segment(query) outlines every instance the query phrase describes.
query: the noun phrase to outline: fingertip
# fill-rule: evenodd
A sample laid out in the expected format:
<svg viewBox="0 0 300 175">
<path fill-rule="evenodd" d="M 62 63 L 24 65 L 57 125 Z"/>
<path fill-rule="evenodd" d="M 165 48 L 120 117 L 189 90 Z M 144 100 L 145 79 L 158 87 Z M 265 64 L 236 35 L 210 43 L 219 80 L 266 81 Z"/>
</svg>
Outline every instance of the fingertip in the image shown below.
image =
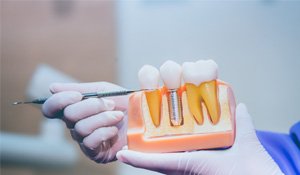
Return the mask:
<svg viewBox="0 0 300 175">
<path fill-rule="evenodd" d="M 76 99 L 77 102 L 78 100 L 81 101 L 83 97 L 83 96 L 80 92 L 76 91 L 72 91 L 73 93 L 73 98 Z"/>
<path fill-rule="evenodd" d="M 114 115 L 117 121 L 119 121 L 123 119 L 124 115 L 125 114 L 121 111 L 113 111 L 114 113 Z"/>
<path fill-rule="evenodd" d="M 248 113 L 248 110 L 245 104 L 243 103 L 239 103 L 237 107 L 236 108 L 237 113 L 239 111 L 244 111 L 244 112 Z"/>
<path fill-rule="evenodd" d="M 122 150 L 120 151 L 118 151 L 116 155 L 116 157 L 119 161 L 124 162 L 124 160 L 122 154 Z"/>
<path fill-rule="evenodd" d="M 115 136 L 118 132 L 118 128 L 115 126 L 111 126 L 106 128 L 110 128 L 112 131 L 111 130 L 112 135 L 111 133 L 112 136 L 111 137 Z"/>
<path fill-rule="evenodd" d="M 128 163 L 129 162 L 127 158 L 128 152 L 128 150 L 121 150 L 117 152 L 116 157 L 118 160 L 124 163 Z"/>
<path fill-rule="evenodd" d="M 43 116 L 45 116 L 47 118 L 52 118 L 49 114 L 49 110 L 45 102 L 42 106 L 42 112 Z"/>
<path fill-rule="evenodd" d="M 51 85 L 50 83 L 49 89 L 52 94 L 59 92 L 60 92 L 60 88 L 59 88 L 61 83 L 52 83 Z"/>
<path fill-rule="evenodd" d="M 60 93 L 63 93 L 63 95 L 60 99 L 61 104 L 62 103 L 64 103 L 68 102 L 66 103 L 71 104 L 76 103 L 82 100 L 83 96 L 80 92 L 76 91 L 64 91 Z"/>
<path fill-rule="evenodd" d="M 242 143 L 246 141 L 250 138 L 252 139 L 253 137 L 251 136 L 255 136 L 255 130 L 252 119 L 251 115 L 248 113 L 246 105 L 242 103 L 241 103 L 237 106 L 236 115 L 236 142 L 238 142 Z"/>
<path fill-rule="evenodd" d="M 42 112 L 46 118 L 54 118 L 61 117 L 62 111 L 65 107 L 69 105 L 77 102 L 82 100 L 82 94 L 76 91 L 68 91 L 64 92 L 61 92 L 53 95 L 43 104 L 42 108 Z"/>
<path fill-rule="evenodd" d="M 104 99 L 102 99 L 106 109 L 109 110 L 113 110 L 115 107 L 115 102 L 113 100 L 102 98 Z"/>
</svg>

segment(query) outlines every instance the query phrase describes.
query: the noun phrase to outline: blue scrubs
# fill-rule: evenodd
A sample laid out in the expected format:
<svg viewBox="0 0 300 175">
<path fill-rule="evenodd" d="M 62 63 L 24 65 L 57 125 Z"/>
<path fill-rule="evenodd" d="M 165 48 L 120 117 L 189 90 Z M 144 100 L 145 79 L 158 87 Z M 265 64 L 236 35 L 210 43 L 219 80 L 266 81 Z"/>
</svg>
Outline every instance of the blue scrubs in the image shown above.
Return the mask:
<svg viewBox="0 0 300 175">
<path fill-rule="evenodd" d="M 300 175 L 300 121 L 294 125 L 290 130 L 290 134 L 285 134 L 272 132 L 262 131 L 257 131 L 257 135 L 259 140 L 266 150 L 271 156 L 273 159 L 278 165 L 284 174 L 289 175 Z"/>
</svg>

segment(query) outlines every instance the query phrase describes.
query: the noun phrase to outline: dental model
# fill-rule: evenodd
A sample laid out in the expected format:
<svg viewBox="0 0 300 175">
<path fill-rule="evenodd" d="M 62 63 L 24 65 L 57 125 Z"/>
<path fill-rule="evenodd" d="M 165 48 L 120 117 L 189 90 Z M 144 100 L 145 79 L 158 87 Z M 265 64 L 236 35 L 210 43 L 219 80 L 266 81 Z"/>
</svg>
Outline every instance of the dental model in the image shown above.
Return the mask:
<svg viewBox="0 0 300 175">
<path fill-rule="evenodd" d="M 212 60 L 200 60 L 196 62 L 186 62 L 181 66 L 177 63 L 173 61 L 166 61 L 160 68 L 160 73 L 155 67 L 148 65 L 143 66 L 140 70 L 138 74 L 139 81 L 142 89 L 154 89 L 141 92 L 132 93 L 129 100 L 127 140 L 129 149 L 147 152 L 167 152 L 188 151 L 201 149 L 220 148 L 230 147 L 234 143 L 235 133 L 235 102 L 232 90 L 230 86 L 224 82 L 218 80 L 218 65 Z M 159 88 L 160 78 L 164 83 L 164 87 Z M 180 85 L 183 77 L 184 84 Z"/>
<path fill-rule="evenodd" d="M 173 61 L 167 60 L 160 68 L 160 74 L 163 81 L 168 90 L 167 96 L 168 100 L 168 107 L 169 111 L 170 121 L 173 126 L 177 126 L 181 125 L 183 121 L 182 115 L 181 104 L 181 100 L 178 91 L 181 85 L 181 78 L 182 70 L 181 66 L 177 63 Z"/>
</svg>

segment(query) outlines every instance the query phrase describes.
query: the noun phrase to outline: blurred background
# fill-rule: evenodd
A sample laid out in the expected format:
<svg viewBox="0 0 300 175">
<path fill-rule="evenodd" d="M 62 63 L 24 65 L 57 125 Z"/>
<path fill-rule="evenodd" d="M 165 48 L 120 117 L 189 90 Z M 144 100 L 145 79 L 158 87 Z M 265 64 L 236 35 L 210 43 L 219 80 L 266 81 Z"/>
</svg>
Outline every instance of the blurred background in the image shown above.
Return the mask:
<svg viewBox="0 0 300 175">
<path fill-rule="evenodd" d="M 52 82 L 80 82 L 107 81 L 119 84 L 127 88 L 138 88 L 137 73 L 142 64 L 151 64 L 158 67 L 169 58 L 181 64 L 186 61 L 195 61 L 199 59 L 213 59 L 219 64 L 219 77 L 232 85 L 237 101 L 246 104 L 257 129 L 274 131 L 287 133 L 291 125 L 300 119 L 299 105 L 300 73 L 300 1 L 263 0 L 251 1 L 192 1 L 188 0 L 158 1 L 143 0 L 137 1 L 66 1 L 59 0 L 37 1 L 13 1 L 1 0 L 1 109 L 1 131 L 0 135 L 1 149 L 1 174 L 31 175 L 48 174 L 113 174 L 154 174 L 134 169 L 116 162 L 104 165 L 92 162 L 81 153 L 77 145 L 70 139 L 69 134 L 60 121 L 44 120 L 38 106 L 12 106 L 11 102 L 50 94 L 47 87 Z"/>
</svg>

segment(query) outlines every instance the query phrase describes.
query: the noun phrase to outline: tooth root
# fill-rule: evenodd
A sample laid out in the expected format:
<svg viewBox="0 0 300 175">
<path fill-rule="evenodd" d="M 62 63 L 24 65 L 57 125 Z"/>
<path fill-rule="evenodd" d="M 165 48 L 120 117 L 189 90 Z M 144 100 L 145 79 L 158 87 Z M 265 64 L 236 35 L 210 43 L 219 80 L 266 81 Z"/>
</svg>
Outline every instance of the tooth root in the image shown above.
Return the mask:
<svg viewBox="0 0 300 175">
<path fill-rule="evenodd" d="M 156 90 L 152 91 L 146 91 L 145 93 L 149 109 L 150 114 L 154 125 L 157 127 L 160 125 L 160 121 L 161 103 L 161 95 L 159 90 Z"/>
<path fill-rule="evenodd" d="M 193 114 L 194 118 L 198 124 L 203 124 L 203 117 L 201 101 L 201 94 L 198 87 L 193 84 L 189 83 L 187 83 L 186 86 L 187 97 L 189 109 L 192 114 Z"/>
<path fill-rule="evenodd" d="M 213 80 L 213 81 L 202 83 L 199 88 L 201 95 L 202 98 L 205 103 L 207 109 L 210 116 L 210 118 L 213 124 L 215 124 L 219 121 L 220 115 L 220 109 L 218 100 L 217 95 L 217 85 L 216 80 Z"/>
</svg>

